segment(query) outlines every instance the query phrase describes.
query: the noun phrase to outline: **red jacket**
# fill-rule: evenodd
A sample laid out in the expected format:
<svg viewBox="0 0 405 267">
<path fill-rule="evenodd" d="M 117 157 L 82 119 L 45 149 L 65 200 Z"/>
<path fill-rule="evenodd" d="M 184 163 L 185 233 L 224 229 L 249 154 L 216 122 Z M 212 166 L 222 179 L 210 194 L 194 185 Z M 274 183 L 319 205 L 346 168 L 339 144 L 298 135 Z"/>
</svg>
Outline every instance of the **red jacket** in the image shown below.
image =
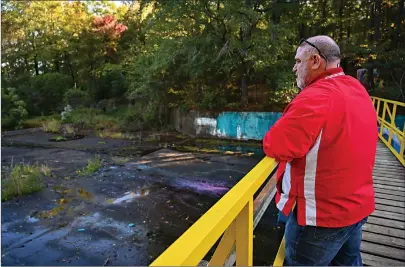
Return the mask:
<svg viewBox="0 0 405 267">
<path fill-rule="evenodd" d="M 375 110 L 370 97 L 364 87 L 354 78 L 344 74 L 341 67 L 328 70 L 311 82 L 286 108 L 281 118 L 272 126 L 263 139 L 263 148 L 267 156 L 274 158 L 280 163 L 277 178 L 277 192 L 276 199 L 277 207 L 287 216 L 296 202 L 298 224 L 304 226 L 341 227 L 354 224 L 372 213 L 375 208 L 374 192 L 372 175 L 375 159 L 378 138 L 377 119 Z"/>
</svg>

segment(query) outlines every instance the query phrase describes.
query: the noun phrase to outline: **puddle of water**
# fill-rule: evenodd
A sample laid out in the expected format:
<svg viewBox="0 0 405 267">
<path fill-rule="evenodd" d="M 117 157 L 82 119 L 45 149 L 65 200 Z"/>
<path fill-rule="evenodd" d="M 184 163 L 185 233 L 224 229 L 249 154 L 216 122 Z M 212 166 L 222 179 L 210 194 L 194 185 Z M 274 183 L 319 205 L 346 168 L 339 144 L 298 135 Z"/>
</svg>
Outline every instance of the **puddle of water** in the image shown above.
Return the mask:
<svg viewBox="0 0 405 267">
<path fill-rule="evenodd" d="M 118 198 L 113 201 L 112 203 L 115 204 L 119 204 L 123 202 L 128 203 L 132 202 L 135 198 L 145 196 L 149 194 L 149 189 L 141 189 L 136 192 L 126 192 L 123 197 Z"/>
<path fill-rule="evenodd" d="M 94 214 L 77 218 L 71 225 L 75 231 L 80 232 L 84 232 L 93 230 L 94 231 L 100 231 L 106 233 L 113 238 L 117 238 L 124 236 L 128 237 L 132 235 L 135 231 L 139 230 L 139 224 L 132 224 L 129 226 L 128 222 L 124 222 L 118 221 L 110 217 L 104 217 L 101 213 L 97 212 Z"/>
</svg>

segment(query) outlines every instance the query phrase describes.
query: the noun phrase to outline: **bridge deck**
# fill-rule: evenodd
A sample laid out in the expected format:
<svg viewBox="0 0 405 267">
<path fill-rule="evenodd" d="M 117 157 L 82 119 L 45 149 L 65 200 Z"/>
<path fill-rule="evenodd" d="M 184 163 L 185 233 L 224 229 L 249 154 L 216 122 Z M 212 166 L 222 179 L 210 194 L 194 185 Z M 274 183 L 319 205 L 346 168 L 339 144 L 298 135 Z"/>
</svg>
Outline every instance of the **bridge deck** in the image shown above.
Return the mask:
<svg viewBox="0 0 405 267">
<path fill-rule="evenodd" d="M 364 226 L 363 230 L 362 255 L 364 264 L 372 266 L 379 265 L 405 265 L 405 169 L 388 148 L 380 141 L 378 144 L 376 161 L 373 175 L 376 198 L 376 209 Z"/>
</svg>

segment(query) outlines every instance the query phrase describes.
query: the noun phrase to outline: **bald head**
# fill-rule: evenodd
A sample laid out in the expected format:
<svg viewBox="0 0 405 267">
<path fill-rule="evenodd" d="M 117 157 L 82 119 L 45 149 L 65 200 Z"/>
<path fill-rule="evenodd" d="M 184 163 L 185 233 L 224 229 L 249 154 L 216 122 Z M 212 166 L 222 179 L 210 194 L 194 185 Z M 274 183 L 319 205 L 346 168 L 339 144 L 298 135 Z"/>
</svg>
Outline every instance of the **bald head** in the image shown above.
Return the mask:
<svg viewBox="0 0 405 267">
<path fill-rule="evenodd" d="M 297 75 L 297 84 L 299 88 L 303 89 L 314 79 L 329 69 L 337 68 L 340 61 L 340 51 L 339 47 L 334 40 L 327 36 L 316 36 L 308 39 L 300 44 L 296 51 L 295 60 L 296 62 L 293 68 L 293 72 Z"/>
<path fill-rule="evenodd" d="M 337 63 L 340 63 L 340 49 L 339 47 L 333 39 L 327 36 L 321 35 L 317 36 L 315 36 L 306 40 L 316 46 L 320 51 L 324 57 L 326 57 L 328 64 L 328 65 L 333 64 L 335 67 Z M 311 54 L 315 54 L 319 53 L 316 49 L 307 43 L 306 42 L 302 42 L 301 46 L 304 50 L 307 55 Z"/>
</svg>

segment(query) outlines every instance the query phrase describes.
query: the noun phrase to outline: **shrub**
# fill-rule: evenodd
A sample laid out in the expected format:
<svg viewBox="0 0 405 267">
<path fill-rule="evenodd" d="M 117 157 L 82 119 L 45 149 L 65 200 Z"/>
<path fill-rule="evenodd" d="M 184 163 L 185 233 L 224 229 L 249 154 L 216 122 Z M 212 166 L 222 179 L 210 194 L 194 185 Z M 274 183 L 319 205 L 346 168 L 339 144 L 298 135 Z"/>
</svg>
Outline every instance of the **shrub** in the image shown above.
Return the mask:
<svg viewBox="0 0 405 267">
<path fill-rule="evenodd" d="M 90 96 L 89 96 L 88 92 L 83 90 L 80 88 L 71 88 L 64 93 L 64 101 L 63 99 L 64 104 L 69 105 L 75 109 L 78 108 L 82 108 L 88 106 L 91 102 Z"/>
<path fill-rule="evenodd" d="M 15 129 L 22 128 L 24 119 L 27 117 L 28 113 L 26 109 L 26 103 L 21 99 L 17 93 L 15 88 L 4 88 L 1 93 L 1 101 L 2 123 L 2 128 L 11 129 Z"/>
<path fill-rule="evenodd" d="M 49 121 L 43 123 L 43 130 L 46 132 L 56 133 L 60 132 L 61 128 L 61 125 L 59 120 L 53 119 Z"/>
<path fill-rule="evenodd" d="M 91 174 L 95 172 L 100 168 L 101 168 L 102 162 L 101 158 L 98 155 L 88 160 L 88 163 L 86 167 L 81 170 L 80 170 L 77 172 L 81 175 L 87 175 Z"/>
<path fill-rule="evenodd" d="M 13 167 L 9 176 L 2 180 L 1 199 L 3 201 L 11 199 L 17 196 L 21 196 L 27 194 L 33 193 L 41 190 L 43 186 L 42 181 L 42 175 L 49 176 L 51 172 L 50 168 L 45 165 L 28 165 L 20 164 Z"/>
<path fill-rule="evenodd" d="M 27 108 L 30 115 L 36 115 L 49 114 L 53 112 L 57 111 L 62 107 L 64 94 L 68 89 L 72 87 L 72 81 L 70 76 L 65 75 L 58 73 L 46 73 L 41 75 L 33 77 L 31 81 L 31 85 L 28 87 L 24 87 L 22 88 L 24 99 L 28 104 Z"/>
</svg>

